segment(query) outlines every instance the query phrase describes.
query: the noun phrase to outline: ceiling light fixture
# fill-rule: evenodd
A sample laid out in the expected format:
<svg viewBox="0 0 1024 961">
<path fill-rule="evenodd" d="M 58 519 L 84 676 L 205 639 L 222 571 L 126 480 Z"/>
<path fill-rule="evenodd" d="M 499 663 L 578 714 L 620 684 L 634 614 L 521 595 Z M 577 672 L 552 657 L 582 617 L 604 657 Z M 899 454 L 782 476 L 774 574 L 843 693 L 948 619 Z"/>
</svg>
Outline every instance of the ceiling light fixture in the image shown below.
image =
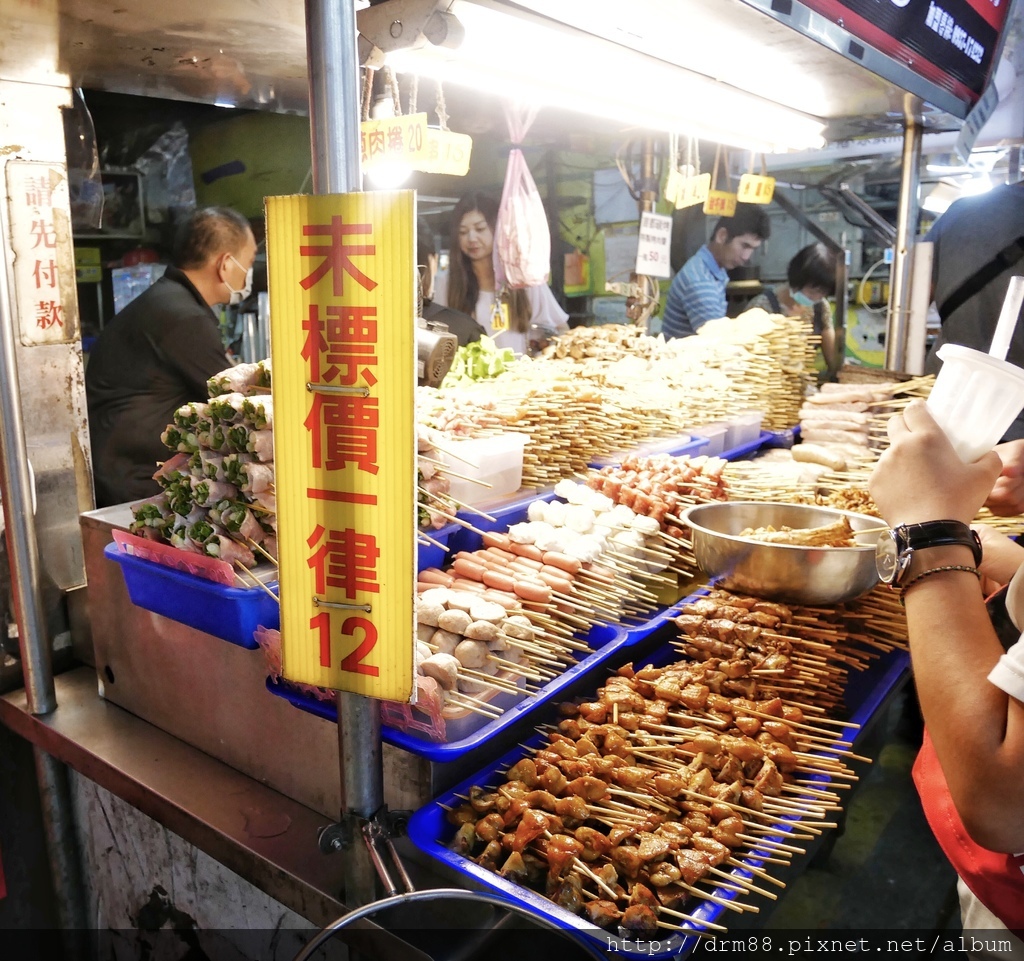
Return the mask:
<svg viewBox="0 0 1024 961">
<path fill-rule="evenodd" d="M 685 134 L 755 152 L 778 152 L 790 149 L 813 149 L 824 145 L 822 121 L 679 66 L 647 56 L 627 47 L 528 15 L 514 15 L 487 4 L 455 0 L 448 9 L 466 29 L 463 42 L 456 50 L 427 45 L 387 52 L 387 63 L 397 71 L 413 73 L 532 104 L 585 113 L 635 127 Z"/>
</svg>

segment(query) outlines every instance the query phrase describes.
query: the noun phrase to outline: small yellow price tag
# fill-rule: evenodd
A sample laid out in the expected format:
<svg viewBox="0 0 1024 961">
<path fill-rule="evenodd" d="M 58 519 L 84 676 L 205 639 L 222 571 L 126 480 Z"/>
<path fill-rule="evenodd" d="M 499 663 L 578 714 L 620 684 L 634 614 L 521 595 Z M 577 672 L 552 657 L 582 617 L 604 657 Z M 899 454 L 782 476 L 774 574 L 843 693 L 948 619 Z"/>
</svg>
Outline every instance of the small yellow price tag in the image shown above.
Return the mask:
<svg viewBox="0 0 1024 961">
<path fill-rule="evenodd" d="M 733 217 L 736 211 L 737 195 L 731 192 L 718 190 L 710 190 L 704 203 L 703 210 L 706 214 L 722 217 Z"/>
<path fill-rule="evenodd" d="M 773 196 L 775 184 L 775 178 L 747 173 L 741 176 L 737 195 L 739 202 L 761 204 L 767 204 L 771 202 Z"/>
<path fill-rule="evenodd" d="M 426 139 L 426 147 L 422 155 L 415 163 L 416 169 L 426 173 L 465 176 L 469 170 L 473 142 L 469 135 L 427 128 Z"/>
<path fill-rule="evenodd" d="M 665 201 L 678 206 L 678 201 L 679 193 L 684 179 L 682 173 L 677 169 L 671 169 L 668 174 L 663 193 Z"/>
<path fill-rule="evenodd" d="M 360 124 L 362 161 L 364 168 L 387 162 L 403 162 L 415 167 L 424 156 L 428 133 L 426 112 L 398 117 L 365 121 Z"/>
<path fill-rule="evenodd" d="M 711 183 L 711 176 L 708 172 L 697 176 L 688 177 L 683 179 L 680 190 L 676 197 L 675 204 L 677 208 L 683 208 L 705 203 L 709 195 Z"/>
</svg>

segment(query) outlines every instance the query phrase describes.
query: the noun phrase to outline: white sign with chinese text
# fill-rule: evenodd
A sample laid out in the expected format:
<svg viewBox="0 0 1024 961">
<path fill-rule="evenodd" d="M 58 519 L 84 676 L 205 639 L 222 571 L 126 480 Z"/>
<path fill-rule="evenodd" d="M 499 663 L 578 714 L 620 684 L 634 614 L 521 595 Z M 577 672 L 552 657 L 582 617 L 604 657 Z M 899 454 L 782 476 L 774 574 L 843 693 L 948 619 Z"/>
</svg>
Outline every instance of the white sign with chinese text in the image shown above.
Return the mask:
<svg viewBox="0 0 1024 961">
<path fill-rule="evenodd" d="M 71 342 L 77 335 L 76 274 L 70 222 L 69 194 L 66 173 L 62 165 L 43 162 L 12 160 L 6 164 L 6 180 L 11 243 L 14 259 L 14 301 L 21 343 L 27 346 Z"/>
<path fill-rule="evenodd" d="M 670 216 L 647 212 L 641 214 L 639 240 L 637 249 L 636 274 L 668 279 L 671 274 L 670 259 L 669 255 L 670 249 L 672 221 Z"/>
</svg>

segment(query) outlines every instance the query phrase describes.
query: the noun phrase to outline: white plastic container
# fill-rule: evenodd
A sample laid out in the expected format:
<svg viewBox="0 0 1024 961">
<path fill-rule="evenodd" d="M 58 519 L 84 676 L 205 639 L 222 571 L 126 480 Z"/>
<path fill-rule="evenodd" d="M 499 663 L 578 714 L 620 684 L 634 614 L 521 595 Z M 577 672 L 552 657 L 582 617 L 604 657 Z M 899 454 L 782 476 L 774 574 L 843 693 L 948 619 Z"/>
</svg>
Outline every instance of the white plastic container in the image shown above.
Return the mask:
<svg viewBox="0 0 1024 961">
<path fill-rule="evenodd" d="M 761 410 L 749 410 L 738 413 L 727 420 L 727 430 L 724 443 L 724 449 L 729 450 L 758 440 L 764 415 Z"/>
<path fill-rule="evenodd" d="M 704 425 L 693 429 L 695 436 L 708 438 L 708 445 L 701 449 L 698 453 L 710 456 L 718 456 L 727 448 L 725 443 L 729 427 L 726 422 L 718 422 Z"/>
<path fill-rule="evenodd" d="M 962 345 L 944 344 L 938 349 L 938 356 L 943 362 L 926 406 L 946 433 L 959 457 L 966 463 L 972 463 L 993 448 L 1024 407 L 1024 370 L 1006 361 Z"/>
<path fill-rule="evenodd" d="M 445 451 L 439 451 L 440 457 L 452 471 L 474 480 L 450 476 L 450 496 L 469 504 L 477 505 L 517 491 L 521 487 L 525 446 L 531 440 L 528 434 L 510 432 L 490 437 L 458 441 L 448 440 L 444 442 Z"/>
</svg>

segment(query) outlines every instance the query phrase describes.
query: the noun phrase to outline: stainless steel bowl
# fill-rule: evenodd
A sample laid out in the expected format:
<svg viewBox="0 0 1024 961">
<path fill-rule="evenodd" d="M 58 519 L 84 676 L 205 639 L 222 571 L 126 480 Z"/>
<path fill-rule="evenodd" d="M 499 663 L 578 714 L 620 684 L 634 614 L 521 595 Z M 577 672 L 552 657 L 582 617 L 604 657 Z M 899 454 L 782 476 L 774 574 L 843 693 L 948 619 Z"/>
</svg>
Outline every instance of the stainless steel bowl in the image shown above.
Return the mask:
<svg viewBox="0 0 1024 961">
<path fill-rule="evenodd" d="M 681 516 L 691 529 L 694 554 L 701 569 L 724 588 L 768 599 L 808 605 L 829 605 L 856 598 L 872 589 L 878 582 L 875 564 L 875 547 L 879 532 L 854 537 L 862 546 L 844 548 L 808 547 L 769 543 L 739 536 L 743 529 L 765 527 L 814 528 L 834 523 L 845 515 L 854 531 L 880 528 L 885 522 L 876 517 L 828 508 L 777 503 L 725 502 L 693 506 Z"/>
</svg>

